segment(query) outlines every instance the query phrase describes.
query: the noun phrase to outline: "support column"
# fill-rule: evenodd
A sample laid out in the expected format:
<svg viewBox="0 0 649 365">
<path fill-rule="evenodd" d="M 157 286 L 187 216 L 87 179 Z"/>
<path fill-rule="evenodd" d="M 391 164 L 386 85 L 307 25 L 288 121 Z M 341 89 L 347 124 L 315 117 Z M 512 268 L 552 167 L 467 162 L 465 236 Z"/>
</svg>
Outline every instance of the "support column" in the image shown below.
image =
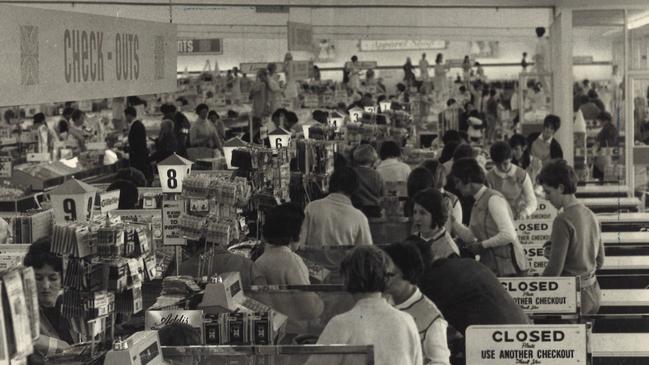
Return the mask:
<svg viewBox="0 0 649 365">
<path fill-rule="evenodd" d="M 551 61 L 552 79 L 552 112 L 561 118 L 561 127 L 556 135 L 558 141 L 562 147 L 565 160 L 572 166 L 574 163 L 574 141 L 573 137 L 574 133 L 573 110 L 573 72 L 572 9 L 556 9 L 554 21 L 550 28 Z"/>
</svg>

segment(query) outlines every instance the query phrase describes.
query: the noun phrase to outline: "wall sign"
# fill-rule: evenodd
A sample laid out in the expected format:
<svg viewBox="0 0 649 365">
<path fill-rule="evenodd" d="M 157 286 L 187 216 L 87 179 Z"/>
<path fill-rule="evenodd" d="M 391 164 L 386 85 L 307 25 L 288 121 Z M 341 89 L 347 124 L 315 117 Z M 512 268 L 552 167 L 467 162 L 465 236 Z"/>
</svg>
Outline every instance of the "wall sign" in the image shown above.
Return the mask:
<svg viewBox="0 0 649 365">
<path fill-rule="evenodd" d="M 0 64 L 4 65 L 0 70 L 0 104 L 5 105 L 20 105 L 79 100 L 96 99 L 168 92 L 176 90 L 176 26 L 171 24 L 85 14 L 13 6 L 0 5 L 0 31 L 4 35 L 0 41 Z"/>
<path fill-rule="evenodd" d="M 500 282 L 509 293 L 517 304 L 527 313 L 540 314 L 573 314 L 577 313 L 577 298 L 576 277 L 521 277 L 519 278 L 499 278 Z"/>
<path fill-rule="evenodd" d="M 311 24 L 294 22 L 287 22 L 287 33 L 288 51 L 311 51 L 313 46 L 313 28 Z"/>
<path fill-rule="evenodd" d="M 483 365 L 496 364 L 500 365 L 529 364 L 544 365 L 587 364 L 587 350 L 586 343 L 587 333 L 585 325 L 487 325 L 483 326 L 470 326 L 466 332 L 466 351 L 467 365 L 479 364 Z"/>
<path fill-rule="evenodd" d="M 442 40 L 360 40 L 360 50 L 369 52 L 376 51 L 414 50 L 439 50 L 446 49 L 448 45 L 448 41 Z"/>
<path fill-rule="evenodd" d="M 223 43 L 222 39 L 218 38 L 214 38 L 210 39 L 177 39 L 177 51 L 179 55 L 188 55 L 209 54 L 218 55 L 223 54 Z"/>
<path fill-rule="evenodd" d="M 241 63 L 239 68 L 242 73 L 245 73 L 250 75 L 254 75 L 258 70 L 262 69 L 266 69 L 269 63 L 274 63 L 278 72 L 282 72 L 285 65 L 281 62 L 255 62 L 253 63 Z"/>
</svg>

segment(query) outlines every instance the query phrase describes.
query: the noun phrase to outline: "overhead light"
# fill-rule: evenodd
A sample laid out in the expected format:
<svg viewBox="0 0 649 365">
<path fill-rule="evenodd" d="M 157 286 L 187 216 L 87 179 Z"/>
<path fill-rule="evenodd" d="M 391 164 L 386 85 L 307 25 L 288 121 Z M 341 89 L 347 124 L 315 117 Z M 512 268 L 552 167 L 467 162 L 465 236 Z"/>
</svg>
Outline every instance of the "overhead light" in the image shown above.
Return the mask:
<svg viewBox="0 0 649 365">
<path fill-rule="evenodd" d="M 634 29 L 642 27 L 648 24 L 649 24 L 649 12 L 644 12 L 640 14 L 631 18 L 632 17 L 629 18 L 628 23 L 628 29 Z"/>
</svg>

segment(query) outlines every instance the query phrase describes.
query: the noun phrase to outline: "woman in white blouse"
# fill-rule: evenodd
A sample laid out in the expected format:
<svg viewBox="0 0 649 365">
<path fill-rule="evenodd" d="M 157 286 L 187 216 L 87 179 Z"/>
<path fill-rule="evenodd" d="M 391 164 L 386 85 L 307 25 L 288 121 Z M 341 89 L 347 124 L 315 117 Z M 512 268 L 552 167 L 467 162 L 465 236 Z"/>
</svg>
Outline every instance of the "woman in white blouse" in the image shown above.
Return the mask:
<svg viewBox="0 0 649 365">
<path fill-rule="evenodd" d="M 387 269 L 390 258 L 379 248 L 372 246 L 359 246 L 349 253 L 341 262 L 341 270 L 347 291 L 351 293 L 357 302 L 351 310 L 333 317 L 328 323 L 319 338 L 317 344 L 374 345 L 374 365 L 421 365 L 423 361 L 422 349 L 417 328 L 412 316 L 391 306 L 382 295 L 391 274 Z M 348 365 L 364 363 L 363 355 L 314 355 L 308 360 L 308 365 L 321 364 L 331 365 L 342 364 Z"/>
</svg>

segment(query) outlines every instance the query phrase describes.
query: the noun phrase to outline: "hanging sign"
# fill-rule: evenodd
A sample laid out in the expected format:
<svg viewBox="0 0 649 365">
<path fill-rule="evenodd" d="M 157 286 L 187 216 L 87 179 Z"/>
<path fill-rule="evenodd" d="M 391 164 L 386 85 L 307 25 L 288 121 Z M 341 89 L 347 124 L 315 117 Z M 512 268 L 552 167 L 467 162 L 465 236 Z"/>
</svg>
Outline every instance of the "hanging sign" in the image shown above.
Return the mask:
<svg viewBox="0 0 649 365">
<path fill-rule="evenodd" d="M 577 298 L 576 277 L 518 277 L 516 278 L 499 278 L 500 282 L 514 300 L 526 313 L 537 314 L 577 314 Z"/>
<path fill-rule="evenodd" d="M 311 24 L 294 22 L 287 22 L 287 33 L 288 51 L 311 51 L 313 47 L 314 40 L 313 39 L 313 28 Z"/>
<path fill-rule="evenodd" d="M 75 100 L 102 99 L 108 97 L 121 97 L 125 95 L 143 95 L 176 91 L 176 25 L 138 20 L 77 13 L 4 5 L 0 5 L 0 31 L 3 35 L 0 45 L 0 64 L 4 65 L 0 70 L 0 104 L 7 105 L 37 104 Z"/>
<path fill-rule="evenodd" d="M 448 45 L 448 41 L 442 40 L 425 40 L 360 40 L 360 50 L 365 52 L 380 51 L 412 50 L 437 50 L 446 49 Z"/>
<path fill-rule="evenodd" d="M 587 348 L 586 344 L 587 336 L 586 325 L 488 325 L 470 326 L 466 332 L 466 364 L 495 365 L 535 364 L 540 365 L 587 364 Z"/>
<path fill-rule="evenodd" d="M 163 216 L 163 245 L 167 246 L 174 245 L 186 245 L 186 241 L 182 236 L 179 227 L 179 219 L 184 210 L 184 202 L 176 200 L 167 200 L 163 202 L 162 214 Z"/>
<path fill-rule="evenodd" d="M 214 38 L 210 39 L 177 39 L 177 51 L 179 55 L 190 55 L 209 54 L 218 55 L 223 54 L 222 43 L 222 39 L 218 38 Z"/>
</svg>

